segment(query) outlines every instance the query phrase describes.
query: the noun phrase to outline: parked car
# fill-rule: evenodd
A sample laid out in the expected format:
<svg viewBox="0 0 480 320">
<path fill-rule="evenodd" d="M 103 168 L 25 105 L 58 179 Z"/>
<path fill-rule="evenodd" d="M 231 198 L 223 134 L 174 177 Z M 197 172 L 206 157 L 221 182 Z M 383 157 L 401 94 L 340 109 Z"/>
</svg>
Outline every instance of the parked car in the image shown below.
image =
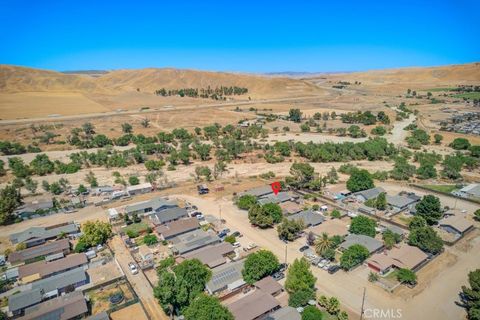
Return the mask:
<svg viewBox="0 0 480 320">
<path fill-rule="evenodd" d="M 286 263 L 281 263 L 279 266 L 279 272 L 283 272 L 284 271 L 288 268 L 288 264 Z"/>
<path fill-rule="evenodd" d="M 285 276 L 283 272 L 277 272 L 272 275 L 273 279 L 278 280 L 276 281 L 283 279 Z"/>
<path fill-rule="evenodd" d="M 242 246 L 241 245 L 239 242 L 234 242 L 233 245 L 234 248 L 238 248 Z"/>
<path fill-rule="evenodd" d="M 199 220 L 204 220 L 205 219 L 203 215 L 204 214 L 199 214 L 201 215 L 196 215 L 196 218 Z"/>
<path fill-rule="evenodd" d="M 195 217 L 199 215 L 202 215 L 202 213 L 198 211 L 194 211 L 196 212 L 191 213 L 191 217 Z"/>
<path fill-rule="evenodd" d="M 299 249 L 300 252 L 304 252 L 305 250 L 309 249 L 309 246 L 305 245 L 303 246 Z"/>
<path fill-rule="evenodd" d="M 243 237 L 243 233 L 242 235 L 239 231 L 236 231 L 232 233 L 232 236 L 237 237 Z"/>
<path fill-rule="evenodd" d="M 328 272 L 329 274 L 333 274 L 336 273 L 339 269 L 340 271 L 340 266 L 338 265 L 332 265 L 328 268 Z"/>
<path fill-rule="evenodd" d="M 223 238 L 227 236 L 227 233 L 223 231 L 219 232 L 217 235 L 219 236 L 217 237 Z"/>
<path fill-rule="evenodd" d="M 138 274 L 138 269 L 136 265 L 132 262 L 131 261 L 128 265 L 130 270 L 133 275 Z"/>
<path fill-rule="evenodd" d="M 204 184 L 200 185 L 197 185 L 198 194 L 201 195 L 210 193 L 209 192 L 209 191 L 208 187 Z"/>
</svg>

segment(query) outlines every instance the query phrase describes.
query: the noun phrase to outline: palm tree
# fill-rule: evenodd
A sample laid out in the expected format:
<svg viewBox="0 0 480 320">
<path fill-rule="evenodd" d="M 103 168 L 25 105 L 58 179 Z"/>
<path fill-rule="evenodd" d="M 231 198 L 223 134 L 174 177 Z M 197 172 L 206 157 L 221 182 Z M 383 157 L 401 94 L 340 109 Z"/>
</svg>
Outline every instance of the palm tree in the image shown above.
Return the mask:
<svg viewBox="0 0 480 320">
<path fill-rule="evenodd" d="M 332 247 L 332 241 L 328 236 L 328 234 L 324 232 L 325 233 L 322 233 L 321 237 L 318 238 L 315 243 L 315 250 L 317 254 L 322 255 L 326 252 L 325 251 Z"/>
</svg>

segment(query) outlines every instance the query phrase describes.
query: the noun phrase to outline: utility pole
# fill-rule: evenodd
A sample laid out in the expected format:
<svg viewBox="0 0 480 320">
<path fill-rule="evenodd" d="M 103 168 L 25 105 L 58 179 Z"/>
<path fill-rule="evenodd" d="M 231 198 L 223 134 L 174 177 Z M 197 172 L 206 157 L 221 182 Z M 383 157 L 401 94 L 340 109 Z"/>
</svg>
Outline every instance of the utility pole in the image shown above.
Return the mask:
<svg viewBox="0 0 480 320">
<path fill-rule="evenodd" d="M 364 309 L 365 296 L 366 292 L 366 287 L 364 287 L 363 293 L 362 304 L 361 309 L 360 320 L 362 320 L 363 319 Z"/>
</svg>

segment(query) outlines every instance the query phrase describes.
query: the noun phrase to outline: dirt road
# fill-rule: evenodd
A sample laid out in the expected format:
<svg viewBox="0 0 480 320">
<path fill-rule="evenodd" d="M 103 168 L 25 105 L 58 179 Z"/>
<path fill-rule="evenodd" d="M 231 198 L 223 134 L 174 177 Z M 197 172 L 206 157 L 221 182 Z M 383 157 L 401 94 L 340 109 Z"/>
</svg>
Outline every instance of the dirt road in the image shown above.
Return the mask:
<svg viewBox="0 0 480 320">
<path fill-rule="evenodd" d="M 129 252 L 122 242 L 119 236 L 114 236 L 110 243 L 110 245 L 115 254 L 115 256 L 127 278 L 132 286 L 143 305 L 150 319 L 168 320 L 169 318 L 163 311 L 153 295 L 153 289 L 142 271 L 135 275 L 130 272 L 128 265 L 129 262 L 134 262 Z"/>
</svg>

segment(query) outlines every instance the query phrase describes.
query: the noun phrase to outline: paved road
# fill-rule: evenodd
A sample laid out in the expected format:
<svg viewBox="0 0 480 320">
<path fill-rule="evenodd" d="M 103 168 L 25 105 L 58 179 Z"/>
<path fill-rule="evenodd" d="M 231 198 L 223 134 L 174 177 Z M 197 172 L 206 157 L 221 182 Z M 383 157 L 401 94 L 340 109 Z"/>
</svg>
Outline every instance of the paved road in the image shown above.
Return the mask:
<svg viewBox="0 0 480 320">
<path fill-rule="evenodd" d="M 148 109 L 140 111 L 140 109 L 124 111 L 115 111 L 99 113 L 80 114 L 76 115 L 52 117 L 45 117 L 7 120 L 0 120 L 0 125 L 23 124 L 42 122 L 63 121 L 98 118 L 115 116 L 116 115 L 122 116 L 127 115 L 147 114 L 161 112 L 166 112 L 174 110 L 196 110 L 200 108 L 210 108 L 234 106 L 238 106 L 283 102 L 298 103 L 307 100 L 316 100 L 325 96 L 322 95 L 312 95 L 310 96 L 304 96 L 283 98 L 242 101 L 209 104 L 197 105 L 174 105 L 170 108 L 158 108 Z"/>
<path fill-rule="evenodd" d="M 110 243 L 111 247 L 115 254 L 115 256 L 125 274 L 143 305 L 150 319 L 154 320 L 158 319 L 163 320 L 163 319 L 168 320 L 169 318 L 164 312 L 153 295 L 153 289 L 142 271 L 135 275 L 132 275 L 128 267 L 128 263 L 133 261 L 132 257 L 119 236 L 115 236 Z"/>
</svg>

